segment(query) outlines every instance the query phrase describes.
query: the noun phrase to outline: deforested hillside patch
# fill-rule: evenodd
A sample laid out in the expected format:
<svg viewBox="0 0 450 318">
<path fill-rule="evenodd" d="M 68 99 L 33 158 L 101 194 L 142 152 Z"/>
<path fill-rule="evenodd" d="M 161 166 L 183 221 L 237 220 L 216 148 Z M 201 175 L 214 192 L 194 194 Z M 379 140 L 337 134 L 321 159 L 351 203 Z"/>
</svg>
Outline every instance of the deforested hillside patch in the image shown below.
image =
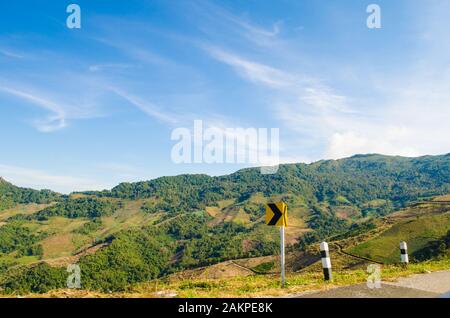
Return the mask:
<svg viewBox="0 0 450 318">
<path fill-rule="evenodd" d="M 57 204 L 39 211 L 36 215 L 36 218 L 40 220 L 47 219 L 50 217 L 59 216 L 70 218 L 79 218 L 84 217 L 92 219 L 95 218 L 112 215 L 121 205 L 120 203 L 109 201 L 101 200 L 94 198 L 78 198 L 76 199 L 67 199 Z"/>
</svg>

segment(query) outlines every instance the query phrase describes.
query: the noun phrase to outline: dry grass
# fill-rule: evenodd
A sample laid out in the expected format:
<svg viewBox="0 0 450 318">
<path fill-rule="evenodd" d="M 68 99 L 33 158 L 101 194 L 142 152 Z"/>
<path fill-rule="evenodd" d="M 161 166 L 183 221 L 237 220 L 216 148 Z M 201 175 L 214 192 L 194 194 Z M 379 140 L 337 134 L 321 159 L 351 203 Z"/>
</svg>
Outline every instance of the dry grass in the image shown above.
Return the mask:
<svg viewBox="0 0 450 318">
<path fill-rule="evenodd" d="M 5 221 L 9 218 L 18 214 L 29 215 L 37 212 L 47 207 L 53 205 L 51 204 L 38 204 L 33 203 L 29 204 L 20 204 L 12 208 L 1 211 L 0 216 L 0 222 L 4 222 Z"/>
<path fill-rule="evenodd" d="M 44 252 L 43 259 L 50 259 L 60 257 L 68 256 L 72 255 L 74 249 L 74 245 L 72 241 L 72 234 L 68 233 L 52 236 L 42 241 L 42 244 Z"/>
<path fill-rule="evenodd" d="M 25 297 L 66 298 L 148 298 L 166 297 L 197 298 L 201 297 L 212 298 L 226 298 L 235 297 L 239 298 L 262 297 L 288 297 L 306 292 L 324 290 L 366 282 L 368 275 L 364 269 L 335 271 L 333 272 L 334 281 L 325 283 L 321 271 L 302 273 L 288 273 L 286 277 L 286 287 L 281 289 L 279 275 L 260 275 L 228 277 L 219 279 L 203 278 L 185 278 L 157 280 L 137 285 L 127 292 L 110 294 L 78 290 L 60 290 L 42 294 L 30 294 Z M 450 259 L 426 262 L 417 264 L 411 264 L 407 267 L 388 265 L 382 267 L 382 281 L 394 281 L 399 278 L 417 274 L 421 274 L 441 270 L 450 270 Z"/>
<path fill-rule="evenodd" d="M 444 195 L 433 198 L 432 202 L 433 201 L 448 201 L 450 204 L 450 194 L 446 195 Z"/>
</svg>

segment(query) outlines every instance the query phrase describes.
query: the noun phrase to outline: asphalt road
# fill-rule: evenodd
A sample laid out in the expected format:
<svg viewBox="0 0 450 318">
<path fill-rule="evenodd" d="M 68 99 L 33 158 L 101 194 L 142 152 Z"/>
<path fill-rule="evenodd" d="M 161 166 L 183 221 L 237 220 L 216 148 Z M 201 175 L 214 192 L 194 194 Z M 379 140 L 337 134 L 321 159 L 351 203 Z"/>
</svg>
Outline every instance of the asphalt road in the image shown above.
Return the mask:
<svg viewBox="0 0 450 318">
<path fill-rule="evenodd" d="M 380 288 L 370 288 L 365 284 L 361 284 L 336 288 L 323 291 L 312 292 L 296 295 L 293 297 L 306 298 L 425 298 L 450 297 L 450 270 L 446 271 L 442 271 L 425 274 L 416 275 L 400 279 L 395 282 L 382 282 Z"/>
</svg>

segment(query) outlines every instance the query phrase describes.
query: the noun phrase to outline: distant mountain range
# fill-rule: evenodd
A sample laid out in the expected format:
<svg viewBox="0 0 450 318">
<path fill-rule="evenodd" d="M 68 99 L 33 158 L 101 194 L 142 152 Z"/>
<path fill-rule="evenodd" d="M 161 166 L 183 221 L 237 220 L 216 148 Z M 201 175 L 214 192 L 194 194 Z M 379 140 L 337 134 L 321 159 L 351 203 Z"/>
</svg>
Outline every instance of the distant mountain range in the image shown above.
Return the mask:
<svg viewBox="0 0 450 318">
<path fill-rule="evenodd" d="M 366 192 L 365 196 L 371 196 L 378 199 L 389 199 L 407 201 L 409 197 L 415 199 L 419 196 L 433 195 L 448 191 L 449 187 L 450 163 L 450 154 L 438 156 L 426 156 L 414 158 L 396 157 L 373 154 L 367 155 L 356 155 L 349 158 L 337 160 L 324 160 L 309 164 L 283 164 L 277 174 L 269 175 L 261 175 L 258 168 L 243 169 L 229 175 L 216 177 L 210 177 L 206 175 L 182 175 L 171 177 L 163 177 L 148 181 L 132 183 L 123 183 L 109 191 L 89 191 L 84 193 L 95 195 L 130 199 L 147 198 L 160 195 L 169 196 L 173 192 L 180 192 L 181 198 L 171 198 L 166 200 L 194 199 L 200 205 L 223 199 L 241 197 L 256 192 L 261 192 L 267 195 L 287 193 L 294 193 L 307 197 L 314 196 L 317 201 L 332 200 L 336 198 L 338 192 L 353 191 L 357 189 L 357 193 L 349 194 L 349 199 L 355 203 L 360 202 L 361 191 Z M 50 201 L 63 196 L 50 190 L 43 190 L 39 191 L 15 186 L 0 177 L 0 203 L 40 203 Z M 402 193 L 406 189 L 413 192 L 405 197 Z M 369 194 L 372 190 L 377 190 L 377 194 Z"/>
</svg>

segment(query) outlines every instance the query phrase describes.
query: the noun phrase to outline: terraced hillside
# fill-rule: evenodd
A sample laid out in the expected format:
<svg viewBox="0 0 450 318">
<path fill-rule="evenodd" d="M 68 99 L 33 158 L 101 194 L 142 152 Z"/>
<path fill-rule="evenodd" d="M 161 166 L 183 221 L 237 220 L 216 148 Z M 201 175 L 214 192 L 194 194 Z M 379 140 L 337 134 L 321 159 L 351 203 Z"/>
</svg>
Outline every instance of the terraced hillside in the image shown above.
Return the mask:
<svg viewBox="0 0 450 318">
<path fill-rule="evenodd" d="M 394 252 L 384 255 L 376 249 L 379 240 L 391 237 L 383 231 L 389 227 L 392 234 L 401 231 L 389 226 L 402 220 L 412 222 L 410 230 L 432 227 L 433 222 L 444 224 L 445 217 L 437 215 L 435 208 L 444 209 L 440 198 L 425 206 L 419 202 L 450 192 L 450 155 L 408 158 L 367 155 L 338 160 L 322 161 L 308 165 L 302 164 L 282 165 L 276 175 L 261 175 L 258 169 L 245 169 L 227 176 L 186 175 L 160 178 L 144 182 L 121 184 L 109 191 L 76 193 L 66 196 L 47 191 L 37 191 L 18 188 L 2 180 L 0 186 L 0 199 L 3 203 L 0 215 L 0 283 L 7 292 L 45 291 L 63 286 L 65 282 L 65 265 L 76 263 L 80 265 L 84 279 L 85 288 L 108 291 L 121 291 L 133 284 L 162 277 L 185 270 L 193 270 L 231 260 L 231 268 L 246 268 L 253 273 L 269 273 L 277 270 L 278 229 L 264 225 L 264 203 L 281 199 L 289 204 L 289 226 L 286 232 L 289 247 L 288 264 L 293 271 L 301 270 L 317 260 L 314 248 L 319 241 L 326 238 L 336 242 L 332 246 L 342 257 L 342 267 L 349 267 L 362 262 L 348 253 L 380 261 L 394 260 Z M 390 213 L 416 203 L 417 210 L 426 211 L 419 217 L 412 212 Z M 427 239 L 419 239 L 410 246 L 419 250 L 427 247 Z M 442 226 L 438 232 L 430 234 L 427 238 L 435 239 L 444 232 L 446 225 Z M 35 282 L 42 274 L 51 278 L 44 284 Z M 407 213 L 411 213 L 420 220 L 411 220 Z M 389 239 L 393 243 L 404 234 Z M 350 265 L 346 263 L 345 258 L 352 260 Z M 429 217 L 442 218 L 432 221 Z"/>
<path fill-rule="evenodd" d="M 420 258 L 421 254 L 435 242 L 443 241 L 450 229 L 450 201 L 446 202 L 443 197 L 438 205 L 434 202 L 420 204 L 406 211 L 405 214 L 410 214 L 410 217 L 403 215 L 404 219 L 398 218 L 394 225 L 379 235 L 363 243 L 347 250 L 351 253 L 374 260 L 385 263 L 394 263 L 398 262 L 399 256 L 398 252 L 399 248 L 399 241 L 406 241 L 408 244 L 408 252 L 413 258 Z M 396 214 L 397 218 L 402 214 Z"/>
<path fill-rule="evenodd" d="M 353 252 L 354 247 L 366 246 L 373 241 L 386 237 L 395 229 L 400 233 L 407 233 L 411 223 L 418 220 L 439 217 L 447 218 L 450 211 L 450 202 L 447 197 L 438 197 L 434 200 L 442 201 L 440 205 L 424 203 L 403 209 L 391 215 L 370 221 L 376 222 L 376 227 L 364 233 L 354 229 L 329 239 L 334 277 L 334 281 L 326 284 L 323 280 L 318 244 L 313 244 L 301 251 L 295 246 L 290 249 L 287 255 L 287 288 L 279 289 L 279 256 L 275 255 L 240 259 L 222 262 L 212 265 L 177 272 L 162 278 L 134 284 L 122 292 L 107 294 L 90 290 L 67 290 L 62 287 L 41 295 L 27 295 L 33 297 L 201 297 L 234 297 L 273 296 L 297 293 L 365 282 L 367 278 L 366 270 L 368 265 L 376 262 Z M 425 273 L 432 271 L 450 269 L 450 243 L 444 254 L 436 255 L 424 262 L 412 258 L 412 262 L 407 268 L 398 265 L 399 253 L 397 248 L 395 261 L 386 257 L 379 259 L 382 269 L 382 276 L 383 282 L 388 282 L 407 275 Z M 428 242 L 434 242 L 433 238 Z"/>
</svg>

